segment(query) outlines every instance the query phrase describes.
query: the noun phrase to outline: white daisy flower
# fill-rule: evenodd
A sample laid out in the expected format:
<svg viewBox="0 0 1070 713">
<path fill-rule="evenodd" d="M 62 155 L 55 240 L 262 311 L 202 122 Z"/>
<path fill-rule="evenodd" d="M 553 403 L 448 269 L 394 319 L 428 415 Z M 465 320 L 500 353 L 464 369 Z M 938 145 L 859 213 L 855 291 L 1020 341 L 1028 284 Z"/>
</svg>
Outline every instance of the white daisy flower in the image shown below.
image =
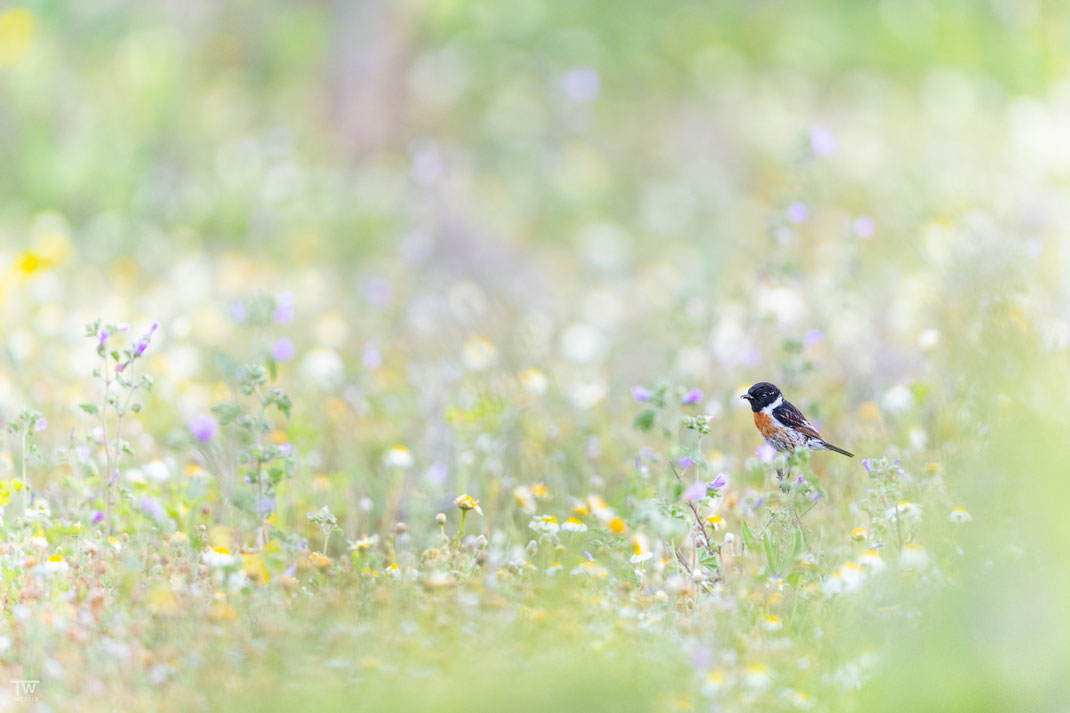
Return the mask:
<svg viewBox="0 0 1070 713">
<path fill-rule="evenodd" d="M 953 523 L 959 524 L 968 522 L 972 520 L 972 516 L 963 507 L 955 507 L 948 516 L 948 520 Z"/>
<path fill-rule="evenodd" d="M 204 562 L 210 566 L 220 568 L 230 566 L 235 562 L 235 558 L 231 553 L 229 549 L 224 547 L 218 547 L 207 551 L 202 556 Z"/>
</svg>

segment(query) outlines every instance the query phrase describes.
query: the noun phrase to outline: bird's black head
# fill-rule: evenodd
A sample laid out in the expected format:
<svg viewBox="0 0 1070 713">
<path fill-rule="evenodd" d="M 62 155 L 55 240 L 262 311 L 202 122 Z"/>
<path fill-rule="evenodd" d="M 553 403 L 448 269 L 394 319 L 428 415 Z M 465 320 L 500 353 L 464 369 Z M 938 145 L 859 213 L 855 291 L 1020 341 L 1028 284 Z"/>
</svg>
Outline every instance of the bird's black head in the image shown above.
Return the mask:
<svg viewBox="0 0 1070 713">
<path fill-rule="evenodd" d="M 779 388 L 773 384 L 768 382 L 759 382 L 750 387 L 747 393 L 740 397 L 749 401 L 754 412 L 760 411 L 767 406 L 775 402 L 781 395 Z"/>
</svg>

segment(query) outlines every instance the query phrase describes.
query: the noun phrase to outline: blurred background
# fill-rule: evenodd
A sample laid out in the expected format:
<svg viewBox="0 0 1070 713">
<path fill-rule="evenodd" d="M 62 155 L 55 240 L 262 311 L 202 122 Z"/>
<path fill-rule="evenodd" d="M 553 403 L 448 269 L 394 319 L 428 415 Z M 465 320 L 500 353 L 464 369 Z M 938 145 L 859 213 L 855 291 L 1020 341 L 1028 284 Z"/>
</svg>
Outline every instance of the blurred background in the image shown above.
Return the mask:
<svg viewBox="0 0 1070 713">
<path fill-rule="evenodd" d="M 0 7 L 0 407 L 7 418 L 28 404 L 48 415 L 56 439 L 86 428 L 76 405 L 92 396 L 93 353 L 82 326 L 96 317 L 162 328 L 147 361 L 159 387 L 133 429 L 139 450 L 182 468 L 191 457 L 174 454 L 189 421 L 225 396 L 237 363 L 268 359 L 296 402 L 288 436 L 302 455 L 288 518 L 296 523 L 327 494 L 348 531 L 389 527 L 398 515 L 428 523 L 462 491 L 479 496 L 492 530 L 516 483 L 544 482 L 563 498 L 624 483 L 643 437 L 634 434 L 632 386 L 668 382 L 702 390 L 698 410 L 713 417 L 711 464 L 743 482 L 757 442 L 739 393 L 755 380 L 775 380 L 835 441 L 866 457 L 902 458 L 920 472 L 939 462 L 938 491 L 974 513 L 956 577 L 919 594 L 877 601 L 852 613 L 839 634 L 887 654 L 855 699 L 884 710 L 1061 710 L 1069 663 L 1064 464 L 1057 454 L 1066 437 L 1070 168 L 1070 5 L 1042 0 L 700 3 L 584 0 L 287 2 L 101 2 L 28 2 Z M 835 464 L 827 475 L 844 521 L 867 485 L 858 465 Z M 399 444 L 413 457 L 400 494 L 381 475 L 383 459 Z M 621 682 L 592 670 L 592 706 Z M 840 685 L 819 667 L 805 679 Z M 668 664 L 651 678 L 672 689 Z M 551 679 L 562 665 L 552 660 L 537 670 Z M 582 694 L 561 685 L 562 702 Z M 812 627 L 794 645 L 805 652 Z"/>
</svg>

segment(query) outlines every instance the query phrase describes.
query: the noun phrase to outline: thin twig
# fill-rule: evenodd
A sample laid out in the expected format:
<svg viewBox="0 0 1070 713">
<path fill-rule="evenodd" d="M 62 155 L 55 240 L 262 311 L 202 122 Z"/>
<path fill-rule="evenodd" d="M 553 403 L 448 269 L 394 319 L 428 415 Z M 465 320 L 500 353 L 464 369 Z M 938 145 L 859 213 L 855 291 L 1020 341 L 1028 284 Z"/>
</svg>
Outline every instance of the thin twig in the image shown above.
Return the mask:
<svg viewBox="0 0 1070 713">
<path fill-rule="evenodd" d="M 695 506 L 693 502 L 689 501 L 687 502 L 694 516 L 696 522 L 706 544 L 707 549 L 712 556 L 717 556 L 716 548 L 713 546 Z M 682 478 L 670 461 L 669 466 L 678 480 L 683 483 Z"/>
</svg>

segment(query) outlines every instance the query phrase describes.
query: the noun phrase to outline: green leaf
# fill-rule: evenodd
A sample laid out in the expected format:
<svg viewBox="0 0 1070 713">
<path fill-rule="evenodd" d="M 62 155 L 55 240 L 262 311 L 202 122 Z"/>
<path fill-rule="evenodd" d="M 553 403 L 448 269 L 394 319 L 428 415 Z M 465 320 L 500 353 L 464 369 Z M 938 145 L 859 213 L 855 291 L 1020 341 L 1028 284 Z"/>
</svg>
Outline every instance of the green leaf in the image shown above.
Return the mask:
<svg viewBox="0 0 1070 713">
<path fill-rule="evenodd" d="M 702 549 L 702 553 L 699 558 L 699 562 L 704 566 L 711 569 L 719 569 L 720 564 L 716 555 Z"/>
<path fill-rule="evenodd" d="M 227 425 L 233 422 L 240 414 L 240 410 L 235 404 L 229 403 L 220 403 L 211 408 L 212 413 L 215 414 L 221 426 Z"/>
<path fill-rule="evenodd" d="M 757 539 L 747 524 L 745 520 L 741 520 L 741 527 L 744 543 L 748 550 L 752 552 L 757 553 L 759 549 Z"/>
<path fill-rule="evenodd" d="M 79 405 L 79 408 L 88 414 L 93 415 L 97 414 L 100 411 L 97 405 L 89 403 L 84 403 Z"/>
<path fill-rule="evenodd" d="M 794 532 L 794 537 L 792 547 L 791 560 L 789 561 L 793 564 L 797 562 L 802 553 L 803 547 L 803 538 L 801 529 L 796 529 Z"/>
<path fill-rule="evenodd" d="M 827 495 L 820 482 L 819 478 L 815 475 L 811 473 L 807 473 L 806 478 L 807 482 L 819 493 L 820 493 L 822 497 L 827 498 Z"/>
<path fill-rule="evenodd" d="M 633 426 L 644 431 L 649 431 L 654 425 L 656 413 L 653 409 L 645 409 L 638 414 L 633 421 Z"/>
<path fill-rule="evenodd" d="M 763 534 L 763 545 L 770 573 L 775 575 L 779 570 L 779 550 L 773 542 L 768 529 Z"/>
</svg>

